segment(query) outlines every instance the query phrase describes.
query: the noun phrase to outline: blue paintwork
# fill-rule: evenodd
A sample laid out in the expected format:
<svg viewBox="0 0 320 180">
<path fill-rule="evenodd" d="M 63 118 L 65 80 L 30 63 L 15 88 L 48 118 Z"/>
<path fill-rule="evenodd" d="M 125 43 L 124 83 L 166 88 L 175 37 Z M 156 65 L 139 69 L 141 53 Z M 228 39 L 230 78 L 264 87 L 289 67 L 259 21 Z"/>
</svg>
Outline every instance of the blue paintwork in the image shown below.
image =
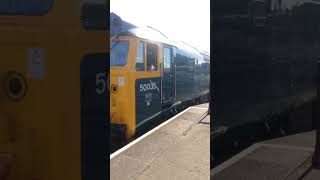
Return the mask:
<svg viewBox="0 0 320 180">
<path fill-rule="evenodd" d="M 215 0 L 212 4 L 213 36 L 213 50 L 214 55 L 213 84 L 212 89 L 214 93 L 212 94 L 214 101 L 215 126 L 236 126 L 249 121 L 257 121 L 271 114 L 282 112 L 290 108 L 299 106 L 314 99 L 316 95 L 316 62 L 320 56 L 320 6 L 318 2 L 302 0 L 298 1 L 265 0 L 264 11 L 254 13 L 259 7 L 251 0 Z"/>
<path fill-rule="evenodd" d="M 158 78 L 149 78 L 137 79 L 135 83 L 136 95 L 136 100 L 135 104 L 136 108 L 136 124 L 138 127 L 147 121 L 147 119 L 153 116 L 162 110 L 161 104 L 160 101 L 161 94 L 160 89 L 161 88 L 160 81 L 161 83 L 160 77 L 156 77 Z M 142 90 L 141 88 L 142 85 Z"/>
<path fill-rule="evenodd" d="M 164 75 L 162 78 L 162 87 L 160 78 L 145 78 L 136 80 L 136 124 L 140 127 L 142 122 L 146 122 L 155 116 L 160 115 L 159 113 L 169 108 L 174 104 L 179 103 L 183 103 L 187 101 L 193 100 L 201 96 L 208 95 L 209 91 L 210 75 L 210 63 L 208 59 L 204 59 L 203 55 L 197 50 L 182 43 L 174 43 L 167 39 L 162 39 L 161 42 L 167 47 L 172 48 L 172 57 L 171 72 L 164 67 Z M 141 84 L 149 84 L 150 80 L 156 83 L 160 90 L 163 90 L 163 97 L 172 96 L 172 98 L 166 98 L 160 99 L 161 93 L 154 89 L 141 92 L 140 87 Z M 124 35 L 137 36 L 132 32 L 140 32 L 141 37 L 147 38 L 141 32 L 144 29 L 121 33 Z M 146 95 L 151 93 L 153 98 L 149 105 L 146 105 Z M 172 89 L 171 86 L 165 83 L 173 83 Z M 165 37 L 161 33 L 158 37 Z"/>
</svg>

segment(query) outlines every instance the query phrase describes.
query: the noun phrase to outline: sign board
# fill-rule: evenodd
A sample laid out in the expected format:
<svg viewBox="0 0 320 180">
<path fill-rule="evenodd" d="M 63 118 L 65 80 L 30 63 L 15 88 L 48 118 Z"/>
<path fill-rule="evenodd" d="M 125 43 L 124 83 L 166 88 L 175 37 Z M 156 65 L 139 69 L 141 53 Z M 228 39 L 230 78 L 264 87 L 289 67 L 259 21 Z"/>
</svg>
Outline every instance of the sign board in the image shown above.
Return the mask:
<svg viewBox="0 0 320 180">
<path fill-rule="evenodd" d="M 27 66 L 28 64 L 28 68 L 27 75 L 28 73 L 28 78 L 33 79 L 43 79 L 44 77 L 44 52 L 43 48 L 30 48 L 26 51 L 28 51 L 28 58 L 27 56 L 28 61 Z"/>
</svg>

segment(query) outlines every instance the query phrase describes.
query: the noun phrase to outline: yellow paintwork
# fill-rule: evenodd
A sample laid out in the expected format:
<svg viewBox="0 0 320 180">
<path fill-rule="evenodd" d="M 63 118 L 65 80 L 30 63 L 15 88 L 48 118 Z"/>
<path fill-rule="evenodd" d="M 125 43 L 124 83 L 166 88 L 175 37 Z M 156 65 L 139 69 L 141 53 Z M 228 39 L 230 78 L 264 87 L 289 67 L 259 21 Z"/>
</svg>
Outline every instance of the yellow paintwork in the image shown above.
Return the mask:
<svg viewBox="0 0 320 180">
<path fill-rule="evenodd" d="M 127 129 L 126 136 L 129 140 L 135 133 L 136 129 L 136 116 L 135 87 L 135 83 L 136 79 L 146 78 L 151 77 L 160 77 L 160 68 L 157 67 L 157 71 L 135 71 L 135 65 L 137 50 L 137 45 L 139 41 L 148 42 L 158 45 L 158 67 L 160 67 L 160 65 L 163 61 L 162 52 L 163 44 L 158 42 L 147 40 L 140 39 L 136 37 L 125 36 L 121 36 L 116 39 L 121 40 L 129 40 L 130 44 L 128 55 L 127 64 L 122 67 L 115 67 L 117 66 L 110 67 L 110 87 L 114 84 L 118 85 L 118 91 L 115 93 L 112 92 L 112 89 L 110 89 L 110 110 L 111 122 L 113 124 L 121 124 L 126 125 Z M 124 77 L 124 86 L 120 87 L 118 83 L 118 77 Z M 146 68 L 146 61 L 145 63 L 145 70 Z M 146 52 L 146 45 L 145 48 L 145 54 Z"/>
<path fill-rule="evenodd" d="M 55 0 L 51 10 L 45 16 L 8 16 L 0 15 L 0 50 L 1 54 L 0 77 L 1 84 L 0 95 L 0 152 L 7 152 L 14 156 L 13 167 L 9 180 L 81 180 L 80 149 L 80 63 L 84 55 L 91 53 L 108 52 L 108 32 L 98 31 L 87 31 L 82 28 L 80 17 L 81 7 L 81 0 Z M 19 102 L 10 101 L 3 92 L 2 83 L 4 74 L 10 70 L 16 71 L 26 77 L 28 88 L 25 98 Z M 43 80 L 36 80 L 27 78 L 27 53 L 27 48 L 44 48 L 44 68 L 45 74 Z"/>
</svg>

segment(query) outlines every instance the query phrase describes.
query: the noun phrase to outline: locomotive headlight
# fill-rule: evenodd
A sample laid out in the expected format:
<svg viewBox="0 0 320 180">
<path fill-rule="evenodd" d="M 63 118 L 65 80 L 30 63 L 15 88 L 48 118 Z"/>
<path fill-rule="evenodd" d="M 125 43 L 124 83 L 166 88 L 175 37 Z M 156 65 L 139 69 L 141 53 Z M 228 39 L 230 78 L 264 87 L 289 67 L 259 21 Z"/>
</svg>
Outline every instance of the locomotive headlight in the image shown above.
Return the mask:
<svg viewBox="0 0 320 180">
<path fill-rule="evenodd" d="M 111 87 L 111 92 L 115 94 L 115 92 L 116 94 L 118 90 L 118 86 L 116 84 L 112 84 Z"/>
<path fill-rule="evenodd" d="M 27 83 L 26 81 L 22 75 L 16 72 L 8 72 L 4 80 L 4 91 L 8 97 L 12 100 L 17 101 L 21 100 L 26 94 L 27 90 Z"/>
</svg>

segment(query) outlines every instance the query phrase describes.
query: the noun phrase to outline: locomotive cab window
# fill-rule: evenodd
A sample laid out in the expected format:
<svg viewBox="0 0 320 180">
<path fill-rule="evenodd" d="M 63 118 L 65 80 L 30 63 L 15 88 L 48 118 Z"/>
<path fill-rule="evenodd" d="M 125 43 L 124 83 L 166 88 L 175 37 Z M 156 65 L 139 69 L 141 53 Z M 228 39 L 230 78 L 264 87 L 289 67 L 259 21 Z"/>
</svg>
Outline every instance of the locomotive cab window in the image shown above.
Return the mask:
<svg viewBox="0 0 320 180">
<path fill-rule="evenodd" d="M 158 49 L 156 44 L 147 43 L 147 70 L 150 71 L 157 71 L 157 51 Z"/>
<path fill-rule="evenodd" d="M 165 47 L 164 50 L 164 67 L 165 71 L 166 69 L 170 69 L 171 67 L 171 49 L 167 47 Z"/>
<path fill-rule="evenodd" d="M 145 61 L 144 54 L 145 54 L 144 51 L 145 53 L 144 48 L 144 44 L 143 42 L 139 42 L 138 45 L 137 49 L 136 62 L 136 71 L 143 71 L 145 70 L 145 66 L 144 59 Z"/>
<path fill-rule="evenodd" d="M 53 3 L 53 0 L 1 0 L 0 5 L 0 14 L 19 15 L 42 15 L 46 14 L 49 10 Z"/>
<path fill-rule="evenodd" d="M 127 41 L 115 41 L 111 43 L 110 61 L 110 65 L 113 66 L 125 66 L 127 63 L 128 54 L 129 46 L 129 42 Z"/>
<path fill-rule="evenodd" d="M 107 28 L 107 21 L 104 19 L 108 19 L 105 12 L 107 12 L 107 2 L 104 0 L 82 0 L 83 2 L 81 12 L 81 20 L 83 27 L 87 30 L 106 30 Z"/>
</svg>

